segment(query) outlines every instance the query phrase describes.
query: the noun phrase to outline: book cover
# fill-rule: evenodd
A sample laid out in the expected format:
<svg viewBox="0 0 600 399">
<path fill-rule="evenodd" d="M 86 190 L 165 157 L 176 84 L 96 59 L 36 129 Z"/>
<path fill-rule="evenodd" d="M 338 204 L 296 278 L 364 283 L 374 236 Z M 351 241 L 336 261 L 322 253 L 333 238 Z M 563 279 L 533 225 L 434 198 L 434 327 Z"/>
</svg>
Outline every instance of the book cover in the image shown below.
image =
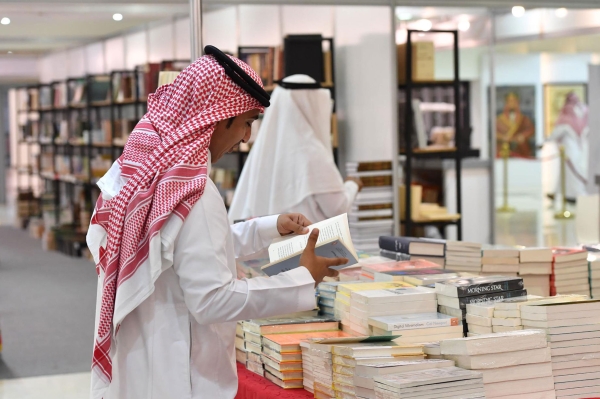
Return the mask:
<svg viewBox="0 0 600 399">
<path fill-rule="evenodd" d="M 527 295 L 527 290 L 516 290 L 514 291 L 506 291 L 495 293 L 485 294 L 473 296 L 459 297 L 449 297 L 442 295 L 438 295 L 438 304 L 441 306 L 445 306 L 461 310 L 466 309 L 467 304 L 484 303 L 490 303 L 502 301 L 507 298 L 522 297 Z"/>
<path fill-rule="evenodd" d="M 435 301 L 436 297 L 435 290 L 424 287 L 404 287 L 400 288 L 396 288 L 373 290 L 363 290 L 354 292 L 350 295 L 353 303 L 354 301 L 365 304 L 386 303 L 394 302 L 395 303 L 403 302 L 426 301 Z"/>
<path fill-rule="evenodd" d="M 519 250 L 520 263 L 537 262 L 548 262 L 552 261 L 553 257 L 552 253 L 552 249 L 548 248 L 535 248 L 523 248 Z"/>
<path fill-rule="evenodd" d="M 348 296 L 353 292 L 357 292 L 361 291 L 372 290 L 391 289 L 396 288 L 409 288 L 413 286 L 403 282 L 397 281 L 395 282 L 354 282 L 350 283 L 342 284 L 338 286 L 338 293 L 344 294 Z"/>
<path fill-rule="evenodd" d="M 332 317 L 318 315 L 315 311 L 303 312 L 282 317 L 278 317 L 262 319 L 255 319 L 243 321 L 242 324 L 244 330 L 258 334 L 287 333 L 296 331 L 303 328 L 312 328 L 309 331 L 337 329 L 337 321 Z"/>
<path fill-rule="evenodd" d="M 377 327 L 383 330 L 391 331 L 417 329 L 424 329 L 437 327 L 454 326 L 458 326 L 460 322 L 459 318 L 439 313 L 417 313 L 419 314 L 414 314 L 391 316 L 384 316 L 368 318 L 369 325 Z"/>
<path fill-rule="evenodd" d="M 443 295 L 453 297 L 461 297 L 485 294 L 490 294 L 508 291 L 520 290 L 524 287 L 522 278 L 494 276 L 488 277 L 459 278 L 436 283 L 436 292 Z"/>
<path fill-rule="evenodd" d="M 561 263 L 575 261 L 580 260 L 587 261 L 588 253 L 587 251 L 579 248 L 570 248 L 552 247 L 552 254 L 554 258 L 554 263 Z"/>
</svg>

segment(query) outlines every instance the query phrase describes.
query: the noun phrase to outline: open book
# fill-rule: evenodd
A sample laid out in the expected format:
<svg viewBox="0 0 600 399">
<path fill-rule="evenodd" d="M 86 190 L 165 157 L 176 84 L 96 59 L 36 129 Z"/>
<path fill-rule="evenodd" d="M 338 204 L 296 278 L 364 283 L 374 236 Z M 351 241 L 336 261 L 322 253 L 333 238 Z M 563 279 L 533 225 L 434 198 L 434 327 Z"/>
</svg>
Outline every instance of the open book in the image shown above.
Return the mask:
<svg viewBox="0 0 600 399">
<path fill-rule="evenodd" d="M 358 263 L 358 258 L 351 239 L 348 222 L 347 214 L 343 214 L 309 226 L 308 227 L 310 231 L 315 228 L 319 228 L 319 236 L 315 250 L 317 256 L 332 258 L 342 257 L 350 260 L 345 265 L 331 267 L 337 270 Z M 297 235 L 273 242 L 268 248 L 270 263 L 261 268 L 263 272 L 269 276 L 275 275 L 283 272 L 288 271 L 300 266 L 299 261 L 303 251 L 306 246 L 310 233 L 303 235 Z"/>
</svg>

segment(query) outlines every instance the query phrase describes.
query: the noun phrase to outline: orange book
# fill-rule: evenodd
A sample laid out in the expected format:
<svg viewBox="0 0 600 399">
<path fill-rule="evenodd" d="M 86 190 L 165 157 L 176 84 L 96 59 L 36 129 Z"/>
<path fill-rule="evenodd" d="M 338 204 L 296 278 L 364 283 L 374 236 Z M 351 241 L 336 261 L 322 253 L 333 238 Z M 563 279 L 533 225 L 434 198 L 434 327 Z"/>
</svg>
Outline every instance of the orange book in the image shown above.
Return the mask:
<svg viewBox="0 0 600 399">
<path fill-rule="evenodd" d="M 350 337 L 353 335 L 338 330 L 336 331 L 308 332 L 308 333 L 280 334 L 263 335 L 263 345 L 278 352 L 283 353 L 296 352 L 301 350 L 300 343 L 302 341 L 318 338 L 331 338 Z"/>
</svg>

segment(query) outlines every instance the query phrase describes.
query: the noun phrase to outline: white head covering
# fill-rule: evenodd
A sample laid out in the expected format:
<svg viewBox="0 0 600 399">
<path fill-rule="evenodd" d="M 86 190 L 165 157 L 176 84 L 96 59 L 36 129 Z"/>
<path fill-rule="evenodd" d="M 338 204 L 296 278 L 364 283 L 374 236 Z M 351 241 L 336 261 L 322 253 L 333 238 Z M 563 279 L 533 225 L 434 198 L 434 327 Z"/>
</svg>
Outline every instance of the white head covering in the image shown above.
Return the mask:
<svg viewBox="0 0 600 399">
<path fill-rule="evenodd" d="M 239 180 L 229 212 L 229 221 L 294 211 L 294 207 L 311 195 L 340 192 L 344 191 L 343 181 L 333 159 L 331 140 L 331 128 L 332 102 L 329 89 L 290 89 L 276 87 L 271 98 L 271 106 L 267 108 L 255 142 L 252 148 Z M 287 83 L 315 83 L 315 80 L 305 75 L 293 75 L 282 80 Z"/>
</svg>

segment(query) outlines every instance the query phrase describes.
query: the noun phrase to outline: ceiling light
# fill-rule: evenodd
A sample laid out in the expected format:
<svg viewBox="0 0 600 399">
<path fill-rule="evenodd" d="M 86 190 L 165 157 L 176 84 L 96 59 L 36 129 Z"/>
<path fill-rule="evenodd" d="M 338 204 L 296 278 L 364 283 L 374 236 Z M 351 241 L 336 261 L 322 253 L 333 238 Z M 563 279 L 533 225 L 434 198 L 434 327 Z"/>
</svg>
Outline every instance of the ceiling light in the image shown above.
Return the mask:
<svg viewBox="0 0 600 399">
<path fill-rule="evenodd" d="M 459 21 L 458 25 L 458 29 L 463 32 L 464 32 L 468 31 L 470 27 L 470 23 L 469 20 L 465 19 L 463 19 Z"/>
<path fill-rule="evenodd" d="M 512 15 L 515 17 L 521 17 L 523 16 L 525 12 L 525 8 L 522 6 L 514 6 L 512 9 Z"/>
<path fill-rule="evenodd" d="M 4 17 L 0 20 L 0 24 L 5 25 L 9 25 L 11 21 L 8 17 Z"/>
<path fill-rule="evenodd" d="M 569 11 L 565 8 L 559 8 L 555 10 L 555 15 L 559 18 L 563 18 L 567 16 L 568 12 Z"/>
<path fill-rule="evenodd" d="M 412 19 L 413 18 L 412 14 L 405 12 L 397 12 L 396 15 L 399 20 L 403 21 L 407 21 Z"/>
<path fill-rule="evenodd" d="M 119 13 L 115 13 L 114 15 L 113 13 L 113 20 L 118 21 L 124 20 L 123 19 L 123 15 Z"/>
<path fill-rule="evenodd" d="M 432 22 L 430 20 L 426 19 L 422 19 L 418 21 L 417 22 L 417 28 L 418 30 L 427 31 L 431 30 L 432 26 Z"/>
<path fill-rule="evenodd" d="M 7 51 L 7 54 L 13 54 L 13 52 L 11 51 Z"/>
</svg>

